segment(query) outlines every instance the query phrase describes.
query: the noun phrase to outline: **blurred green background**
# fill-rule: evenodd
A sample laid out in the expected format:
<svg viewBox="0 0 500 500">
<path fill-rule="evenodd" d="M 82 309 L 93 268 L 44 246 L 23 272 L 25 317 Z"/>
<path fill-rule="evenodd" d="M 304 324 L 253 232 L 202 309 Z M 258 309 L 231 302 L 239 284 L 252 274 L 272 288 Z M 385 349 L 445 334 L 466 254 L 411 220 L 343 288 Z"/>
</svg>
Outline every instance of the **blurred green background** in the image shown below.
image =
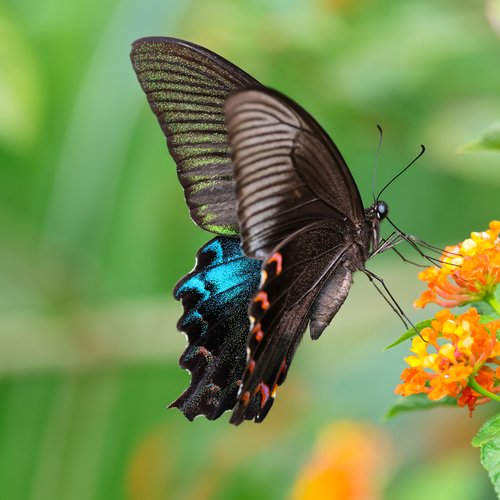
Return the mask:
<svg viewBox="0 0 500 500">
<path fill-rule="evenodd" d="M 189 377 L 176 363 L 186 341 L 174 328 L 182 307 L 170 297 L 173 284 L 193 266 L 196 249 L 211 237 L 191 223 L 165 140 L 137 82 L 129 61 L 130 42 L 142 36 L 165 35 L 189 39 L 225 56 L 264 83 L 289 95 L 310 111 L 331 134 L 347 160 L 367 205 L 371 198 L 372 167 L 378 140 L 375 124 L 382 124 L 385 133 L 376 185 L 381 186 L 417 154 L 422 142 L 428 147 L 423 158 L 383 194 L 398 226 L 438 245 L 455 243 L 499 216 L 500 156 L 486 153 L 457 154 L 458 146 L 475 138 L 500 115 L 499 1 L 457 0 L 250 0 L 89 0 L 85 2 L 1 0 L 0 17 L 0 497 L 8 500 L 165 499 L 282 499 L 290 496 L 303 469 L 311 461 L 320 431 L 341 421 L 372 425 L 387 445 L 378 449 L 376 499 L 486 499 L 495 497 L 476 450 L 468 442 L 492 410 L 481 407 L 471 419 L 465 410 L 444 409 L 381 422 L 386 409 L 392 402 L 408 346 L 382 352 L 402 331 L 400 323 L 363 276 L 357 276 L 348 301 L 323 337 L 313 344 L 307 335 L 272 411 L 263 425 L 229 426 L 227 414 L 214 423 L 201 418 L 190 424 L 178 411 L 165 408 L 187 386 Z M 417 281 L 417 269 L 390 255 L 381 255 L 368 266 L 383 277 L 415 322 L 431 313 L 412 311 L 411 305 L 424 286 Z M 334 486 L 327 498 L 336 498 Z"/>
</svg>

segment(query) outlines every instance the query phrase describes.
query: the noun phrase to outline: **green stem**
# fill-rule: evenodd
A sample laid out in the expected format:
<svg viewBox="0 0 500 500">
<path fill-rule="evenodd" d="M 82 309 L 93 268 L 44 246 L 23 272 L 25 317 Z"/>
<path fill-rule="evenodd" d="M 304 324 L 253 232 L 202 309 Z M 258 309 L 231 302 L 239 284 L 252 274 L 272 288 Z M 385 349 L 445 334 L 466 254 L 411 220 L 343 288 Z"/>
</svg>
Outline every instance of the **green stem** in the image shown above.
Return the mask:
<svg viewBox="0 0 500 500">
<path fill-rule="evenodd" d="M 484 396 L 496 401 L 500 402 L 500 395 L 495 394 L 487 390 L 480 385 L 479 384 L 474 378 L 475 377 L 470 377 L 469 380 L 468 384 L 472 389 L 481 394 Z"/>
<path fill-rule="evenodd" d="M 496 313 L 500 316 L 500 302 L 498 301 L 493 293 L 491 293 L 485 297 L 485 300 Z"/>
</svg>

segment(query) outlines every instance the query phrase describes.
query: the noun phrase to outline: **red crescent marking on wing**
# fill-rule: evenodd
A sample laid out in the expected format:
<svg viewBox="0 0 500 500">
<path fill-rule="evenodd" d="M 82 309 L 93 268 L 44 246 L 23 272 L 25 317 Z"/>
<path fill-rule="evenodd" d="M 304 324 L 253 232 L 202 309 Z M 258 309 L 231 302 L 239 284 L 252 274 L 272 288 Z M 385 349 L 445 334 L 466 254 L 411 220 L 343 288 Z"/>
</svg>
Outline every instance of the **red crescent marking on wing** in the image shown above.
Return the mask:
<svg viewBox="0 0 500 500">
<path fill-rule="evenodd" d="M 248 369 L 249 373 L 253 373 L 255 366 L 255 360 L 251 359 L 250 359 L 248 363 Z"/>
<path fill-rule="evenodd" d="M 268 309 L 270 305 L 267 294 L 265 291 L 261 291 L 254 297 L 254 302 L 261 302 L 261 306 L 263 310 L 267 310 Z"/>
<path fill-rule="evenodd" d="M 264 335 L 264 332 L 262 331 L 260 322 L 256 324 L 253 329 L 252 332 L 254 334 L 254 338 L 259 342 L 261 341 Z"/>
<path fill-rule="evenodd" d="M 199 354 L 205 357 L 208 357 L 210 355 L 210 351 L 205 347 L 204 346 L 200 346 L 197 351 L 198 353 Z"/>
<path fill-rule="evenodd" d="M 271 396 L 274 399 L 277 392 L 278 386 L 278 384 L 275 384 L 272 391 Z"/>
<path fill-rule="evenodd" d="M 277 263 L 276 264 L 276 275 L 279 275 L 282 271 L 282 255 L 280 252 L 276 252 L 268 259 L 267 264 L 271 264 L 273 262 Z"/>
<path fill-rule="evenodd" d="M 283 359 L 276 381 L 277 380 L 280 378 L 280 377 L 284 372 L 286 368 L 286 358 Z M 273 387 L 272 391 L 271 392 L 271 397 L 274 399 L 278 388 L 278 383 L 276 382 Z"/>
<path fill-rule="evenodd" d="M 269 398 L 270 394 L 269 386 L 268 386 L 262 382 L 259 385 L 259 389 L 261 393 L 261 408 L 263 408 Z"/>
<path fill-rule="evenodd" d="M 247 405 L 248 405 L 250 398 L 250 393 L 251 392 L 247 391 L 242 395 L 241 399 L 241 403 L 246 406 Z"/>
<path fill-rule="evenodd" d="M 280 375 L 285 371 L 286 367 L 286 358 L 284 358 L 281 365 L 279 372 L 279 376 Z"/>
</svg>

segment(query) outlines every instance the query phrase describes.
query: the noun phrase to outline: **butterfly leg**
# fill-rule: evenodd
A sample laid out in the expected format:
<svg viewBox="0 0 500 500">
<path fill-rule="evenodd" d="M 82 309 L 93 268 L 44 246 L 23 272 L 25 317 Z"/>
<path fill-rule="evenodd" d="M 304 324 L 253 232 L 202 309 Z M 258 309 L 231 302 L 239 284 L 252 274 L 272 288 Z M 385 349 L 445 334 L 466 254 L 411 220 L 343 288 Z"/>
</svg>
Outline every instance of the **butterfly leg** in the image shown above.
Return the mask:
<svg viewBox="0 0 500 500">
<path fill-rule="evenodd" d="M 411 245 L 417 252 L 420 256 L 428 261 L 433 265 L 441 266 L 441 260 L 426 254 L 419 248 L 419 244 L 430 250 L 438 252 L 437 248 L 424 242 L 424 241 L 412 236 L 398 230 L 390 234 L 387 239 L 381 239 L 382 243 L 370 256 L 370 258 L 378 254 L 389 250 L 393 250 L 400 256 L 403 261 L 410 263 L 419 267 L 427 267 L 405 258 L 395 247 L 400 243 L 405 241 Z M 438 253 L 442 253 L 442 249 L 441 251 Z"/>
<path fill-rule="evenodd" d="M 386 251 L 393 248 L 404 240 L 398 232 L 394 231 L 386 238 L 381 240 L 381 242 L 378 247 L 374 249 L 370 255 L 370 259 L 371 258 L 378 254 Z"/>
<path fill-rule="evenodd" d="M 426 254 L 420 249 L 418 245 L 421 244 L 422 246 L 422 240 L 419 240 L 412 236 L 404 233 L 401 233 L 402 238 L 412 246 L 417 252 L 420 256 L 429 262 L 433 265 L 441 266 L 441 261 L 437 258 Z"/>
<path fill-rule="evenodd" d="M 441 266 L 442 263 L 440 259 L 431 256 L 424 253 L 419 247 L 419 245 L 427 249 L 440 255 L 444 253 L 451 255 L 458 255 L 451 252 L 446 251 L 428 243 L 423 240 L 412 235 L 410 235 L 402 231 L 387 217 L 387 221 L 391 224 L 398 234 L 400 238 L 409 243 L 416 251 L 421 257 L 428 261 L 433 265 Z"/>
<path fill-rule="evenodd" d="M 365 268 L 361 270 L 364 272 L 364 273 L 372 283 L 376 289 L 397 315 L 401 320 L 404 325 L 407 329 L 411 327 L 414 329 L 417 334 L 419 334 L 419 332 L 400 306 L 391 293 L 387 287 L 383 279 L 378 276 Z M 381 285 L 382 289 L 377 285 L 377 281 Z"/>
<path fill-rule="evenodd" d="M 379 247 L 370 255 L 370 258 L 380 253 L 384 252 L 388 250 L 393 250 L 404 262 L 409 263 L 417 267 L 424 268 L 428 266 L 421 264 L 406 258 L 395 246 L 404 241 L 400 234 L 394 231 L 386 238 L 381 239 L 381 243 Z"/>
<path fill-rule="evenodd" d="M 424 264 L 420 264 L 412 260 L 408 259 L 399 251 L 395 248 L 391 248 L 402 260 L 403 262 L 408 263 L 420 268 L 424 268 L 428 267 L 428 266 Z"/>
<path fill-rule="evenodd" d="M 441 256 L 445 255 L 449 257 L 460 257 L 461 254 L 443 249 L 430 244 L 414 236 L 410 235 L 406 235 L 408 239 L 412 241 L 416 245 L 420 245 L 427 249 L 436 253 L 440 255 L 439 259 L 432 257 L 427 257 L 436 263 L 437 267 L 441 267 L 442 263 Z M 461 265 L 451 262 L 447 262 L 448 265 L 454 265 L 459 267 Z"/>
</svg>

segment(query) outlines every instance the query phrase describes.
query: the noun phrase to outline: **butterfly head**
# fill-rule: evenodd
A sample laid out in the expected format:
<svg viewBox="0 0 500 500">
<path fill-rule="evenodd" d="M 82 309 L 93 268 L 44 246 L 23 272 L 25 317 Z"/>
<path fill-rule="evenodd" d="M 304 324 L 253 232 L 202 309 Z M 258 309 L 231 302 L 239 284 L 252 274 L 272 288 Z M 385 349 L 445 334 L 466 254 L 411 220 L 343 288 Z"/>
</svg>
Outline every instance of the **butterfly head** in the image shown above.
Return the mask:
<svg viewBox="0 0 500 500">
<path fill-rule="evenodd" d="M 368 208 L 365 211 L 366 222 L 368 231 L 367 236 L 370 242 L 366 245 L 374 251 L 379 247 L 380 239 L 380 222 L 388 216 L 389 209 L 387 203 L 376 199 L 375 202 Z"/>
<path fill-rule="evenodd" d="M 369 208 L 365 209 L 365 214 L 368 220 L 376 223 L 378 228 L 378 223 L 387 217 L 389 212 L 389 208 L 387 203 L 383 201 L 376 200 Z"/>
<path fill-rule="evenodd" d="M 383 201 L 377 201 L 373 208 L 374 208 L 374 212 L 378 220 L 382 220 L 387 217 L 389 209 L 387 204 Z"/>
</svg>

